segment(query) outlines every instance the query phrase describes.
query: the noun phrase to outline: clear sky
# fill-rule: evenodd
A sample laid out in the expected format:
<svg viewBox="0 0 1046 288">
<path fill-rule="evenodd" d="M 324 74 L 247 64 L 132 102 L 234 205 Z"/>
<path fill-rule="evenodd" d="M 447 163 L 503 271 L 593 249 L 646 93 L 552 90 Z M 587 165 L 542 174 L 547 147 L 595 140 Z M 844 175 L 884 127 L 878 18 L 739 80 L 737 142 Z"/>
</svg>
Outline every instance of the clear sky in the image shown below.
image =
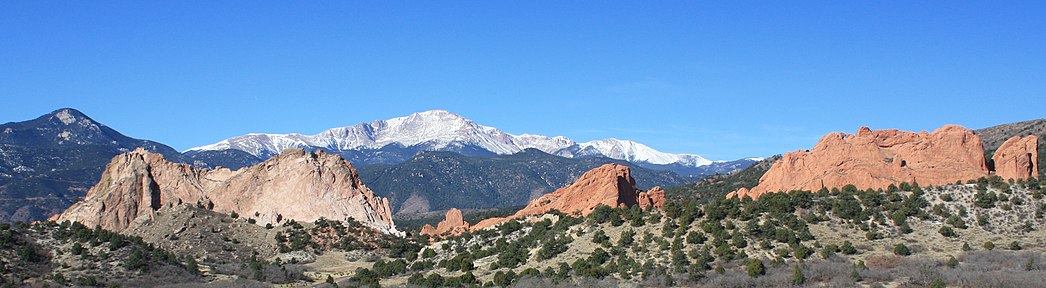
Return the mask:
<svg viewBox="0 0 1046 288">
<path fill-rule="evenodd" d="M 665 1 L 368 1 L 364 3 L 343 1 L 130 1 L 2 1 L 0 13 L 0 122 L 28 120 L 61 107 L 73 107 L 129 136 L 163 142 L 180 150 L 251 132 L 307 133 L 432 109 L 445 109 L 508 132 L 567 136 L 582 141 L 612 137 L 635 140 L 667 152 L 701 154 L 714 160 L 767 155 L 811 147 L 821 135 L 834 131 L 854 132 L 859 126 L 929 131 L 949 122 L 975 128 L 1046 117 L 1046 6 L 1044 1 L 786 1 L 727 1 L 728 5 Z"/>
</svg>

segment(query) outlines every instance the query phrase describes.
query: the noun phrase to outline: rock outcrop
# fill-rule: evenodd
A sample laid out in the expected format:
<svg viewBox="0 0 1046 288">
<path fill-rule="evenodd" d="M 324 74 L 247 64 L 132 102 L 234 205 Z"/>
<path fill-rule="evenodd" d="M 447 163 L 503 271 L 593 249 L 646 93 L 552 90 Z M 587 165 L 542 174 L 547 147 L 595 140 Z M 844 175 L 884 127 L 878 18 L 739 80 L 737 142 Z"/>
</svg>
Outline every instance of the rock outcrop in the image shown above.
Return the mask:
<svg viewBox="0 0 1046 288">
<path fill-rule="evenodd" d="M 896 130 L 872 130 L 863 126 L 853 135 L 842 133 L 832 133 L 822 137 L 817 145 L 809 151 L 788 152 L 762 176 L 758 185 L 750 189 L 743 189 L 730 193 L 728 197 L 748 197 L 757 198 L 764 193 L 797 190 L 815 191 L 824 188 L 837 188 L 851 183 L 860 189 L 876 189 L 903 182 L 917 182 L 922 185 L 940 185 L 954 183 L 958 180 L 976 179 L 988 175 L 981 139 L 973 131 L 957 125 L 946 125 L 931 133 L 923 132 L 918 133 Z"/>
<path fill-rule="evenodd" d="M 995 170 L 997 175 L 1004 179 L 1027 179 L 1039 175 L 1038 158 L 1038 137 L 1034 135 L 1030 135 L 1025 137 L 1014 136 L 1005 141 L 996 151 L 992 158 L 994 163 Z"/>
<path fill-rule="evenodd" d="M 435 228 L 427 224 L 423 226 L 420 234 L 427 235 L 435 237 L 448 235 L 453 236 L 459 235 L 469 230 L 470 224 L 463 220 L 463 216 L 461 211 L 455 208 L 451 208 L 445 215 L 445 219 L 437 224 Z"/>
<path fill-rule="evenodd" d="M 425 224 L 421 229 L 420 234 L 423 235 L 436 236 L 440 234 L 437 234 L 434 227 L 429 224 Z"/>
<path fill-rule="evenodd" d="M 665 192 L 662 188 L 658 186 L 651 189 L 651 190 L 639 193 L 637 200 L 638 204 L 641 208 L 646 209 L 649 207 L 659 208 L 663 206 L 666 200 L 666 196 Z"/>
<path fill-rule="evenodd" d="M 116 156 L 107 166 L 98 184 L 91 188 L 84 199 L 51 219 L 59 221 L 78 221 L 90 227 L 97 226 L 119 232 L 135 221 L 148 221 L 154 218 L 155 211 L 164 206 L 179 205 L 195 205 L 223 213 L 236 213 L 256 220 L 259 225 L 277 224 L 288 219 L 311 222 L 320 218 L 343 220 L 350 218 L 386 233 L 401 234 L 395 227 L 387 199 L 378 197 L 364 185 L 351 165 L 339 156 L 322 152 L 307 152 L 301 149 L 291 149 L 258 165 L 234 171 L 226 169 L 209 170 L 168 161 L 162 155 L 140 149 Z"/>
<path fill-rule="evenodd" d="M 574 183 L 531 201 L 526 207 L 509 217 L 486 219 L 472 226 L 470 230 L 479 230 L 514 219 L 535 215 L 545 214 L 552 210 L 557 210 L 564 213 L 584 216 L 590 214 L 599 204 L 614 207 L 640 205 L 644 207 L 661 208 L 665 201 L 664 192 L 660 187 L 656 187 L 647 192 L 637 189 L 630 170 L 627 166 L 612 164 L 606 164 L 589 171 L 584 174 Z"/>
</svg>

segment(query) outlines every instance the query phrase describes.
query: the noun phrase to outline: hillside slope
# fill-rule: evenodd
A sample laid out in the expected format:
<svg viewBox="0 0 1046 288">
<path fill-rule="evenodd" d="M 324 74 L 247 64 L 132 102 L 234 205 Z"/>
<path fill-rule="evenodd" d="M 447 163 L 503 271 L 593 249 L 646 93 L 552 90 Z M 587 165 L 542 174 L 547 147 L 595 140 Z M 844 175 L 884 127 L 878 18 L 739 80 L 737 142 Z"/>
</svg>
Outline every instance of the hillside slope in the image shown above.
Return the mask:
<svg viewBox="0 0 1046 288">
<path fill-rule="evenodd" d="M 362 180 L 378 194 L 389 198 L 396 215 L 445 210 L 452 208 L 471 209 L 502 208 L 523 205 L 529 201 L 571 183 L 587 171 L 609 163 L 629 166 L 628 162 L 605 158 L 566 158 L 548 154 L 535 149 L 528 149 L 522 152 L 510 155 L 494 157 L 470 157 L 450 152 L 423 152 L 406 162 L 395 165 L 380 165 L 364 166 L 359 169 Z M 671 172 L 632 167 L 633 174 L 640 188 L 647 189 L 657 186 L 673 186 L 694 181 L 694 177 L 683 177 Z"/>
<path fill-rule="evenodd" d="M 713 198 L 717 196 L 724 196 L 729 193 L 741 188 L 746 188 L 750 189 L 758 184 L 760 179 L 781 156 L 777 155 L 764 159 L 744 169 L 732 173 L 712 175 L 705 178 L 698 182 L 679 186 L 671 187 L 666 189 L 667 194 L 670 199 L 688 199 L 695 200 Z"/>
</svg>

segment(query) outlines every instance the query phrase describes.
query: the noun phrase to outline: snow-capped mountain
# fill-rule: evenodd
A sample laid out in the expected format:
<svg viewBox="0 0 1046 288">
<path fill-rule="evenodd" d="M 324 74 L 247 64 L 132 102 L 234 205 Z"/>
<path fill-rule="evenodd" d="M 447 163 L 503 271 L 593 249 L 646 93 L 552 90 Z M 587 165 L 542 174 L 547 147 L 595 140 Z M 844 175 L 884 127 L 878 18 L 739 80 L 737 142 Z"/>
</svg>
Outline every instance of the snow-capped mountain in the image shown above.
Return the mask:
<svg viewBox="0 0 1046 288">
<path fill-rule="evenodd" d="M 589 156 L 588 153 L 605 156 L 609 158 L 623 160 L 631 162 L 655 164 L 680 164 L 686 166 L 698 167 L 712 164 L 713 162 L 698 155 L 688 154 L 675 154 L 660 152 L 643 144 L 628 140 L 622 140 L 611 138 L 610 139 L 590 141 L 578 144 L 579 151 L 582 151 L 582 155 L 577 156 Z"/>
<path fill-rule="evenodd" d="M 562 136 L 551 137 L 531 134 L 512 135 L 496 128 L 482 125 L 453 113 L 442 110 L 431 110 L 406 116 L 343 127 L 333 128 L 314 135 L 292 134 L 250 134 L 226 139 L 214 144 L 189 149 L 184 153 L 191 155 L 208 151 L 241 150 L 261 159 L 266 159 L 288 148 L 324 149 L 333 152 L 378 151 L 370 154 L 393 153 L 404 149 L 395 149 L 390 147 L 408 148 L 407 153 L 414 151 L 453 151 L 476 155 L 504 155 L 516 153 L 528 148 L 533 148 L 552 154 L 567 157 L 605 157 L 637 163 L 694 167 L 709 165 L 713 162 L 698 155 L 664 153 L 637 142 L 613 138 L 579 143 Z"/>
</svg>

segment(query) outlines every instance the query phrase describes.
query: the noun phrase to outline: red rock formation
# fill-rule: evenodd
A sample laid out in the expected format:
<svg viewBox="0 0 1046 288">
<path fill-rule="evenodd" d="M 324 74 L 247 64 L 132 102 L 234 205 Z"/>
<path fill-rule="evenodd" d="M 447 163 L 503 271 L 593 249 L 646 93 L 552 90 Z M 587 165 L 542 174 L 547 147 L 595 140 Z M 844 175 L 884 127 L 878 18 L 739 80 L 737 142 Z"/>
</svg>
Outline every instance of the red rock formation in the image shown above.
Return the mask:
<svg viewBox="0 0 1046 288">
<path fill-rule="evenodd" d="M 1004 179 L 1027 179 L 1031 177 L 1035 177 L 1039 173 L 1038 160 L 1038 140 L 1036 135 L 1030 135 L 1023 138 L 1016 136 L 1010 138 L 1001 145 L 996 151 L 992 158 L 994 163 L 996 174 Z"/>
<path fill-rule="evenodd" d="M 437 228 L 434 228 L 430 225 L 426 224 L 422 229 L 421 234 L 435 237 L 449 235 L 455 236 L 470 230 L 470 224 L 463 220 L 462 212 L 455 208 L 451 208 L 445 215 L 445 219 L 437 224 Z"/>
<path fill-rule="evenodd" d="M 605 205 L 613 207 L 639 205 L 660 208 L 664 202 L 664 191 L 657 187 L 648 192 L 644 192 L 635 188 L 635 181 L 630 174 L 630 170 L 627 166 L 612 164 L 606 164 L 587 172 L 571 185 L 559 189 L 550 194 L 546 194 L 530 202 L 526 207 L 509 217 L 486 219 L 472 226 L 473 231 L 490 227 L 507 221 L 532 215 L 539 215 L 547 213 L 552 210 L 557 210 L 565 213 L 584 216 L 590 214 L 598 205 Z"/>
<path fill-rule="evenodd" d="M 99 225 L 103 228 L 119 232 L 135 222 L 151 220 L 156 210 L 169 205 L 198 205 L 225 213 L 233 212 L 256 219 L 259 225 L 274 224 L 287 219 L 310 222 L 322 218 L 343 220 L 351 218 L 384 232 L 397 234 L 387 199 L 378 197 L 362 183 L 353 167 L 338 155 L 292 149 L 255 166 L 233 171 L 226 169 L 208 170 L 168 161 L 161 155 L 139 149 L 115 157 L 107 167 L 100 181 L 87 194 L 84 200 L 73 205 L 63 213 L 51 218 L 58 221 L 78 221 L 90 227 Z"/>
<path fill-rule="evenodd" d="M 439 235 L 436 231 L 434 227 L 429 224 L 425 224 L 422 228 L 420 232 L 421 235 L 437 236 Z"/>
<path fill-rule="evenodd" d="M 891 129 L 874 131 L 862 126 L 855 135 L 832 133 L 824 136 L 814 148 L 808 151 L 788 152 L 765 173 L 757 186 L 751 189 L 740 189 L 727 196 L 749 197 L 756 198 L 765 193 L 795 190 L 817 191 L 823 187 L 834 188 L 852 184 L 861 189 L 882 188 L 903 182 L 917 182 L 922 185 L 940 185 L 987 176 L 988 171 L 985 162 L 981 140 L 973 131 L 956 125 L 946 125 L 931 133 L 924 132 L 916 133 Z"/>
<path fill-rule="evenodd" d="M 663 206 L 666 200 L 665 191 L 659 186 L 657 186 L 648 191 L 640 192 L 638 196 L 638 203 L 642 209 L 646 209 L 649 207 L 659 208 Z"/>
</svg>

